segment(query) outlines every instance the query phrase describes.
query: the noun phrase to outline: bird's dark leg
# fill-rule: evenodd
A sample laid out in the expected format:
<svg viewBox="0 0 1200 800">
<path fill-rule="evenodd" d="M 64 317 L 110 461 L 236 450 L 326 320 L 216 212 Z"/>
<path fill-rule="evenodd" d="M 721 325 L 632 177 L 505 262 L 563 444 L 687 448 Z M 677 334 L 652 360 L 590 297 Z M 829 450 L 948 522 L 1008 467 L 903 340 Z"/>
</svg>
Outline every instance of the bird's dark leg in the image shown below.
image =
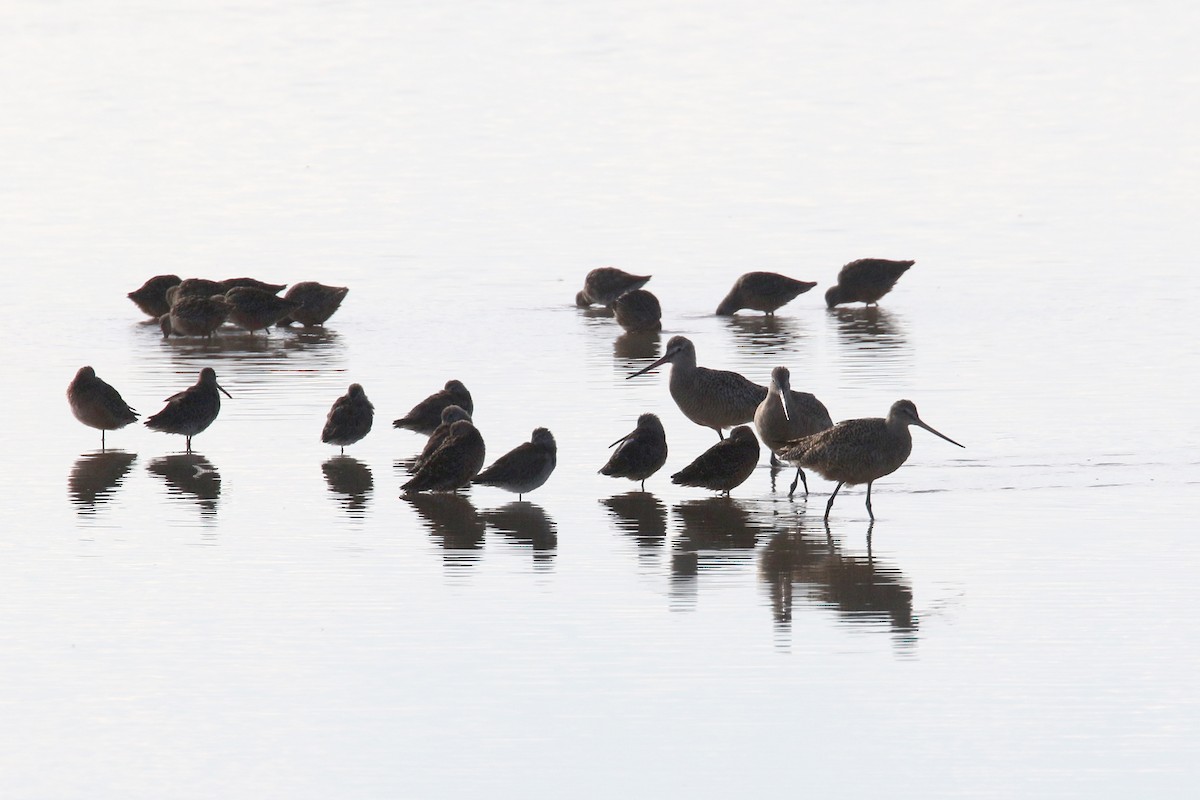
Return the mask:
<svg viewBox="0 0 1200 800">
<path fill-rule="evenodd" d="M 644 478 L 641 482 L 641 491 L 645 492 Z"/>
<path fill-rule="evenodd" d="M 779 466 L 781 465 L 775 453 L 772 451 L 770 455 L 770 462 L 769 462 L 772 467 Z"/>
<path fill-rule="evenodd" d="M 106 451 L 105 450 L 105 432 L 102 428 L 102 452 Z"/>
<path fill-rule="evenodd" d="M 835 498 L 843 483 L 844 482 L 839 482 L 836 486 L 828 501 L 824 518 L 827 521 Z"/>
<path fill-rule="evenodd" d="M 186 453 L 191 454 L 191 437 L 189 434 L 186 438 Z"/>
<path fill-rule="evenodd" d="M 870 519 L 874 522 L 874 517 L 871 502 L 871 489 L 873 481 L 867 483 L 866 505 L 869 515 Z"/>
<path fill-rule="evenodd" d="M 797 467 L 797 473 L 791 485 L 789 493 L 789 500 L 793 495 L 796 487 L 799 482 L 803 482 L 805 493 L 805 499 L 808 495 L 808 490 L 805 476 L 801 467 Z"/>
<path fill-rule="evenodd" d="M 719 427 L 714 429 L 718 432 L 719 439 L 723 440 L 725 438 L 722 430 Z"/>
</svg>

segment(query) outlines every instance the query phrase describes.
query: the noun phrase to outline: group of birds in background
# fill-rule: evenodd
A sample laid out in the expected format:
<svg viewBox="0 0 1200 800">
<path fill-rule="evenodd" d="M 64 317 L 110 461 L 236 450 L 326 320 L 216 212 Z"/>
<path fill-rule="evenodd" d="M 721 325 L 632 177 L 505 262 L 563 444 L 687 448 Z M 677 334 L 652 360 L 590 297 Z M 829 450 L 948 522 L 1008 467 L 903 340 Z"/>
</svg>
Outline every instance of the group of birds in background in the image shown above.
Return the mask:
<svg viewBox="0 0 1200 800">
<path fill-rule="evenodd" d="M 786 461 L 798 469 L 789 491 L 790 498 L 801 481 L 808 494 L 805 466 L 837 484 L 826 505 L 826 519 L 841 486 L 867 484 L 866 508 L 872 519 L 871 488 L 874 481 L 899 469 L 912 451 L 911 424 L 962 447 L 922 421 L 908 399 L 893 403 L 887 417 L 847 420 L 834 425 L 826 407 L 813 394 L 792 390 L 788 368 L 774 367 L 769 386 L 758 385 L 738 373 L 698 366 L 694 343 L 684 336 L 672 336 L 662 357 L 627 377 L 633 378 L 670 363 L 669 391 L 682 413 L 693 423 L 716 430 L 720 441 L 670 477 L 673 483 L 728 493 L 748 479 L 760 459 L 760 439 L 769 451 L 773 466 Z M 400 487 L 406 492 L 453 491 L 472 483 L 494 486 L 523 496 L 545 484 L 557 465 L 557 448 L 552 432 L 539 426 L 529 439 L 484 468 L 486 444 L 472 420 L 474 406 L 470 392 L 459 380 L 451 380 L 392 424 L 428 437 L 422 452 L 411 463 L 411 478 Z M 284 324 L 321 325 L 338 309 L 348 290 L 312 282 L 294 284 L 282 298 L 283 286 L 245 278 L 214 281 L 165 275 L 152 278 L 128 296 L 169 335 L 211 336 L 226 320 L 250 332 Z M 606 266 L 591 271 L 576 298 L 577 306 L 606 305 L 626 331 L 661 330 L 661 307 L 655 295 L 641 288 L 651 279 Z M 144 421 L 151 429 L 185 436 L 188 453 L 192 438 L 209 427 L 220 412 L 222 388 L 212 367 L 204 367 L 195 384 L 167 399 L 164 409 Z M 654 413 L 642 413 L 634 430 L 609 445 L 614 451 L 599 473 L 644 483 L 667 462 L 667 442 L 662 422 Z M 77 420 L 102 432 L 120 429 L 139 418 L 118 392 L 87 366 L 80 368 L 66 391 L 70 406 Z M 847 302 L 876 303 L 915 262 L 864 258 L 845 265 L 825 297 L 828 307 Z M 767 272 L 751 272 L 740 276 L 716 310 L 720 316 L 751 308 L 770 314 L 817 284 Z M 329 409 L 320 440 L 343 449 L 363 439 L 373 427 L 374 407 L 358 382 Z"/>
</svg>

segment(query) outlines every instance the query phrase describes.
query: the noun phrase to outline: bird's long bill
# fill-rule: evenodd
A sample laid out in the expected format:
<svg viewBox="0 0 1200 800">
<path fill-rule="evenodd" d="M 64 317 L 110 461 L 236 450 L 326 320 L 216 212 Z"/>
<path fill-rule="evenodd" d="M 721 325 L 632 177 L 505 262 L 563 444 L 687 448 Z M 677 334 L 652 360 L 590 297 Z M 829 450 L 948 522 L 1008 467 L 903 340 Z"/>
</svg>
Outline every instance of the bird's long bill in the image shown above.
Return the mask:
<svg viewBox="0 0 1200 800">
<path fill-rule="evenodd" d="M 922 421 L 918 420 L 915 423 L 924 429 L 945 440 L 960 447 L 965 449 L 965 446 L 946 436 Z"/>
<path fill-rule="evenodd" d="M 230 399 L 232 399 L 232 397 L 228 392 L 228 391 L 218 384 L 216 384 L 218 389 L 223 393 Z"/>
<path fill-rule="evenodd" d="M 626 441 L 629 437 L 633 435 L 635 431 L 629 433 L 615 441 L 607 447 L 610 449 Z"/>
<path fill-rule="evenodd" d="M 788 408 L 787 398 L 781 397 L 782 407 L 785 418 L 785 420 L 790 421 L 791 417 Z"/>
<path fill-rule="evenodd" d="M 669 351 L 656 361 L 636 372 L 629 375 L 626 379 L 639 376 L 663 364 L 668 362 L 674 353 Z"/>
</svg>

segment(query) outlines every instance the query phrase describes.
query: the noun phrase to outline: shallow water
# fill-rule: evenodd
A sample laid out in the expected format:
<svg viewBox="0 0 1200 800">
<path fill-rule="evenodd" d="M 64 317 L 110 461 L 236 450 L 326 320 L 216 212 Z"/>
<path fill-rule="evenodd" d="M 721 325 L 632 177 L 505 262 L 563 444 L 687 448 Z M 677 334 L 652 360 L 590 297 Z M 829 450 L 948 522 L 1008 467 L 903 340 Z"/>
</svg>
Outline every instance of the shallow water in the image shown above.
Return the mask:
<svg viewBox="0 0 1200 800">
<path fill-rule="evenodd" d="M 1195 11 L 1190 5 L 1050 7 L 1039 4 L 735 9 L 715 3 L 381 9 L 369 4 L 283 6 L 268 1 L 244 7 L 114 5 L 100 16 L 75 5 L 13 4 L 0 40 L 13 81 L 0 138 L 9 166 L 0 185 L 7 417 L 3 480 L 0 788 L 11 797 L 412 796 L 726 796 L 801 787 L 826 795 L 1119 797 L 1189 795 L 1199 726 L 1194 575 L 1200 552 L 1190 524 L 1200 470 L 1192 378 L 1200 362 L 1187 304 L 1200 283 L 1190 266 L 1197 182 Z M 699 362 L 763 381 L 781 363 L 839 419 L 882 415 L 903 396 L 964 451 L 916 429 L 910 462 L 874 486 L 872 525 L 859 487 L 842 489 L 827 526 L 821 518 L 831 485 L 810 475 L 811 498 L 786 499 L 791 473 L 760 469 L 728 499 L 671 485 L 668 477 L 716 440 L 674 408 L 663 370 L 628 380 L 677 333 L 695 341 Z M 350 285 L 346 303 L 325 329 L 166 342 L 123 295 L 159 272 Z M 452 376 L 471 388 L 490 461 L 545 425 L 560 443 L 557 472 L 525 500 L 484 486 L 463 495 L 400 497 L 404 466 L 425 440 L 389 423 Z M 134 426 L 100 437 L 71 418 L 63 391 L 78 366 L 90 364 L 145 416 L 211 365 L 233 397 L 185 456 L 181 439 Z M 612 318 L 571 305 L 584 273 L 604 263 L 651 274 L 666 326 L 661 336 L 624 336 Z M 820 297 L 842 262 L 869 255 L 917 260 L 879 309 L 825 309 Z M 821 283 L 771 318 L 711 316 L 738 273 L 770 269 Z M 595 473 L 642 411 L 661 415 L 672 454 L 645 488 Z M 361 382 L 377 409 L 375 430 L 343 455 L 318 441 L 326 410 L 350 382 Z"/>
</svg>

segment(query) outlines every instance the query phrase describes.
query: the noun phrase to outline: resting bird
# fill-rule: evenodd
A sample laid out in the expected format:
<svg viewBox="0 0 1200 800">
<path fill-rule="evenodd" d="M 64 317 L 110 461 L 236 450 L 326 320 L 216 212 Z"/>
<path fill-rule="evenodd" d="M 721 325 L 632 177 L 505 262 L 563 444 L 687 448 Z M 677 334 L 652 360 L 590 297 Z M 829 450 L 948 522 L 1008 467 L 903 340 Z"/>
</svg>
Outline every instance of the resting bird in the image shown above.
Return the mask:
<svg viewBox="0 0 1200 800">
<path fill-rule="evenodd" d="M 126 403 L 116 389 L 98 377 L 91 366 L 84 366 L 79 369 L 67 389 L 67 396 L 72 413 L 82 424 L 102 430 L 102 451 L 105 446 L 105 431 L 121 429 L 138 418 L 138 413 Z"/>
<path fill-rule="evenodd" d="M 145 420 L 145 425 L 151 429 L 185 436 L 187 453 L 191 452 L 191 438 L 209 427 L 220 411 L 220 393 L 225 393 L 227 397 L 231 397 L 227 391 L 217 383 L 216 373 L 210 366 L 201 370 L 197 382 L 192 386 L 168 398 L 165 406 L 161 411 Z"/>
<path fill-rule="evenodd" d="M 444 388 L 422 400 L 404 416 L 393 421 L 393 426 L 428 435 L 432 433 L 440 423 L 442 410 L 450 405 L 458 405 L 470 415 L 474 410 L 473 403 L 470 393 L 462 382 L 457 380 L 450 380 L 445 384 Z"/>
<path fill-rule="evenodd" d="M 361 385 L 353 382 L 349 387 L 347 393 L 336 400 L 330 409 L 321 436 L 322 442 L 339 446 L 344 454 L 344 447 L 357 442 L 366 436 L 372 428 L 374 407 L 368 399 Z"/>
<path fill-rule="evenodd" d="M 600 474 L 613 477 L 621 477 L 640 482 L 643 492 L 645 479 L 657 472 L 665 463 L 668 452 L 664 429 L 657 415 L 650 413 L 643 413 L 638 419 L 635 429 L 608 446 L 617 448 L 603 467 L 599 470 Z"/>
<path fill-rule="evenodd" d="M 479 473 L 485 458 L 485 446 L 481 435 L 470 420 L 459 420 L 452 425 L 448 436 L 431 456 L 401 488 L 406 492 L 435 491 L 454 491 L 468 484 Z"/>
<path fill-rule="evenodd" d="M 544 484 L 555 469 L 557 450 L 555 439 L 548 429 L 539 427 L 533 430 L 530 441 L 522 444 L 497 459 L 495 463 L 474 477 L 473 483 L 493 486 L 518 494 L 518 500 L 522 499 L 524 493 L 531 492 Z"/>
<path fill-rule="evenodd" d="M 673 475 L 670 480 L 675 484 L 705 488 L 729 494 L 731 490 L 746 481 L 755 469 L 759 456 L 759 443 L 749 426 L 742 425 L 733 429 L 729 437 L 712 446 L 686 467 Z"/>
</svg>

